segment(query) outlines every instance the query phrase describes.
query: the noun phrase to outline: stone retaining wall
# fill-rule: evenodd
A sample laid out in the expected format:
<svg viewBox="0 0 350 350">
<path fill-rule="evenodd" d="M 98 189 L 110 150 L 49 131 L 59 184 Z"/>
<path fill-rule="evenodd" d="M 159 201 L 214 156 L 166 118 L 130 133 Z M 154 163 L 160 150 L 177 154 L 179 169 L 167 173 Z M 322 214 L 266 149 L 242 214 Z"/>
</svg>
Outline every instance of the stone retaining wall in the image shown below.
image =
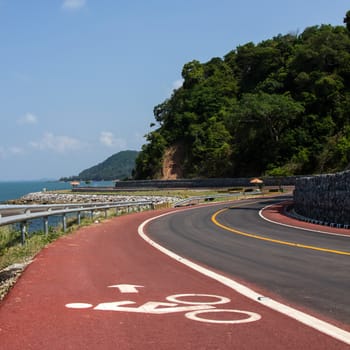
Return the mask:
<svg viewBox="0 0 350 350">
<path fill-rule="evenodd" d="M 294 193 L 295 212 L 303 216 L 317 220 L 324 224 L 331 224 L 350 225 L 350 170 L 335 174 L 319 175 L 318 176 L 298 178 L 296 181 Z"/>
</svg>

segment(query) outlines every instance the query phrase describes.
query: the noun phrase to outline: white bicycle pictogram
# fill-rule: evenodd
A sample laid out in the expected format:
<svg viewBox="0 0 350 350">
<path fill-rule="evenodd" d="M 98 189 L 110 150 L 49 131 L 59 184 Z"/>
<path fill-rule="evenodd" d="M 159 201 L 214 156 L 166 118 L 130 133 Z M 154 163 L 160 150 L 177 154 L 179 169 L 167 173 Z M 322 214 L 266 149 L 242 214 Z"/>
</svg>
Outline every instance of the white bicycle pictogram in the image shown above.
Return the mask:
<svg viewBox="0 0 350 350">
<path fill-rule="evenodd" d="M 261 319 L 261 315 L 254 312 L 232 309 L 224 309 L 216 308 L 216 305 L 226 304 L 231 301 L 229 298 L 221 296 L 208 294 L 176 294 L 166 297 L 166 302 L 150 301 L 139 306 L 135 306 L 135 302 L 127 300 L 101 303 L 95 306 L 87 303 L 71 303 L 64 305 L 68 308 L 73 309 L 87 309 L 92 308 L 93 310 L 104 311 L 127 312 L 153 314 L 157 315 L 180 312 L 184 312 L 186 318 L 196 321 L 201 322 L 220 324 L 236 324 L 253 322 Z M 217 314 L 222 313 L 228 314 L 227 319 L 223 319 L 204 317 L 208 314 Z M 231 318 L 229 315 L 233 315 Z"/>
</svg>

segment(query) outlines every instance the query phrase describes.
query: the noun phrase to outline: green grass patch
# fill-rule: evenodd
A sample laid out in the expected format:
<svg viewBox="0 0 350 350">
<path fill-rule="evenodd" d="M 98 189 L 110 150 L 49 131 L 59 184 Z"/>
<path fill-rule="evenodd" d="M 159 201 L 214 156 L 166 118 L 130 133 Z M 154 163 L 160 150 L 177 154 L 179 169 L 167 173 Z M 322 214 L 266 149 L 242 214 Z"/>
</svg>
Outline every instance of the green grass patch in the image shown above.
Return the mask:
<svg viewBox="0 0 350 350">
<path fill-rule="evenodd" d="M 0 226 L 0 270 L 1 270 L 15 263 L 24 263 L 29 261 L 46 246 L 60 237 L 72 233 L 81 227 L 90 225 L 97 220 L 102 221 L 106 218 L 105 211 L 100 211 L 102 212 L 96 213 L 92 219 L 88 216 L 81 218 L 80 226 L 78 226 L 76 217 L 71 217 L 67 219 L 67 229 L 64 233 L 61 225 L 49 228 L 49 233 L 46 235 L 43 231 L 33 232 L 29 234 L 27 232 L 25 239 L 25 244 L 22 245 L 21 231 L 15 229 L 15 226 L 8 225 L 8 226 Z M 107 212 L 107 218 L 111 218 L 113 217 L 127 214 L 127 210 L 119 210 L 117 214 L 115 209 L 109 209 Z"/>
<path fill-rule="evenodd" d="M 1 242 L 0 251 L 1 251 L 0 258 L 0 270 L 15 263 L 23 263 L 28 261 L 40 251 L 44 247 L 49 243 L 58 238 L 60 234 L 56 232 L 52 232 L 47 235 L 40 232 L 31 235 L 27 237 L 25 245 L 21 245 L 21 236 L 20 232 L 11 230 L 7 228 L 1 227 L 0 230 L 0 236 L 3 238 Z M 4 238 L 6 235 L 11 239 Z M 11 242 L 11 245 L 8 243 Z"/>
</svg>

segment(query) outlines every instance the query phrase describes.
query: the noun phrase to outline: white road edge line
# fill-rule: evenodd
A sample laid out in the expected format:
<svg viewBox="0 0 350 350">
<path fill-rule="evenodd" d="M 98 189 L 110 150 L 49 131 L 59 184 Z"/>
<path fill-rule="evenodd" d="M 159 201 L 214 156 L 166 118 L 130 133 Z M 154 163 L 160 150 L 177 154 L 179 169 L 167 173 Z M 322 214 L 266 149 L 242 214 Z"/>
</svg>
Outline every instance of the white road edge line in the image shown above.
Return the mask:
<svg viewBox="0 0 350 350">
<path fill-rule="evenodd" d="M 315 317 L 281 303 L 267 297 L 262 296 L 253 290 L 235 281 L 201 266 L 189 260 L 178 255 L 155 242 L 146 235 L 144 231 L 145 226 L 152 221 L 168 215 L 174 214 L 174 212 L 171 212 L 162 214 L 144 221 L 138 228 L 138 234 L 149 244 L 163 253 L 200 273 L 221 283 L 241 294 L 246 297 L 287 316 L 292 318 L 318 331 L 350 345 L 350 332 L 346 331 L 327 322 L 321 320 Z"/>
<path fill-rule="evenodd" d="M 281 203 L 277 203 L 269 205 L 263 208 L 259 211 L 259 216 L 264 220 L 271 223 L 282 226 L 293 228 L 301 230 L 314 232 L 323 234 L 327 235 L 338 236 L 349 238 L 350 238 L 350 236 L 348 235 L 338 233 L 334 233 L 320 230 L 312 229 L 305 228 L 288 224 L 282 223 L 268 219 L 265 215 L 264 217 L 263 211 L 269 208 L 270 207 L 283 203 L 284 202 L 279 202 Z"/>
</svg>

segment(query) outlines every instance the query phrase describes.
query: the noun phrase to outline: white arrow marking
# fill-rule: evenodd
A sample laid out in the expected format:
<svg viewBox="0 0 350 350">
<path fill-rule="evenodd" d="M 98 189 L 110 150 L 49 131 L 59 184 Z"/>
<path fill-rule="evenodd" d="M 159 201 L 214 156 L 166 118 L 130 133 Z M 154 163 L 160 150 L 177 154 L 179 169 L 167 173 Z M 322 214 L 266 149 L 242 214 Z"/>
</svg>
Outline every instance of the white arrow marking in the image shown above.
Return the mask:
<svg viewBox="0 0 350 350">
<path fill-rule="evenodd" d="M 125 284 L 121 284 L 117 285 L 112 285 L 107 288 L 118 288 L 121 293 L 137 293 L 140 292 L 136 289 L 138 288 L 143 288 L 144 286 L 137 285 Z"/>
<path fill-rule="evenodd" d="M 140 313 L 157 314 L 161 314 L 181 312 L 186 312 L 200 310 L 205 310 L 212 309 L 215 307 L 208 305 L 201 305 L 181 306 L 177 306 L 178 304 L 171 303 L 155 302 L 148 302 L 138 307 L 127 307 L 122 305 L 135 304 L 135 302 L 129 301 L 121 301 L 117 302 L 113 302 L 101 303 L 96 306 L 94 310 L 112 311 L 133 312 Z"/>
</svg>

